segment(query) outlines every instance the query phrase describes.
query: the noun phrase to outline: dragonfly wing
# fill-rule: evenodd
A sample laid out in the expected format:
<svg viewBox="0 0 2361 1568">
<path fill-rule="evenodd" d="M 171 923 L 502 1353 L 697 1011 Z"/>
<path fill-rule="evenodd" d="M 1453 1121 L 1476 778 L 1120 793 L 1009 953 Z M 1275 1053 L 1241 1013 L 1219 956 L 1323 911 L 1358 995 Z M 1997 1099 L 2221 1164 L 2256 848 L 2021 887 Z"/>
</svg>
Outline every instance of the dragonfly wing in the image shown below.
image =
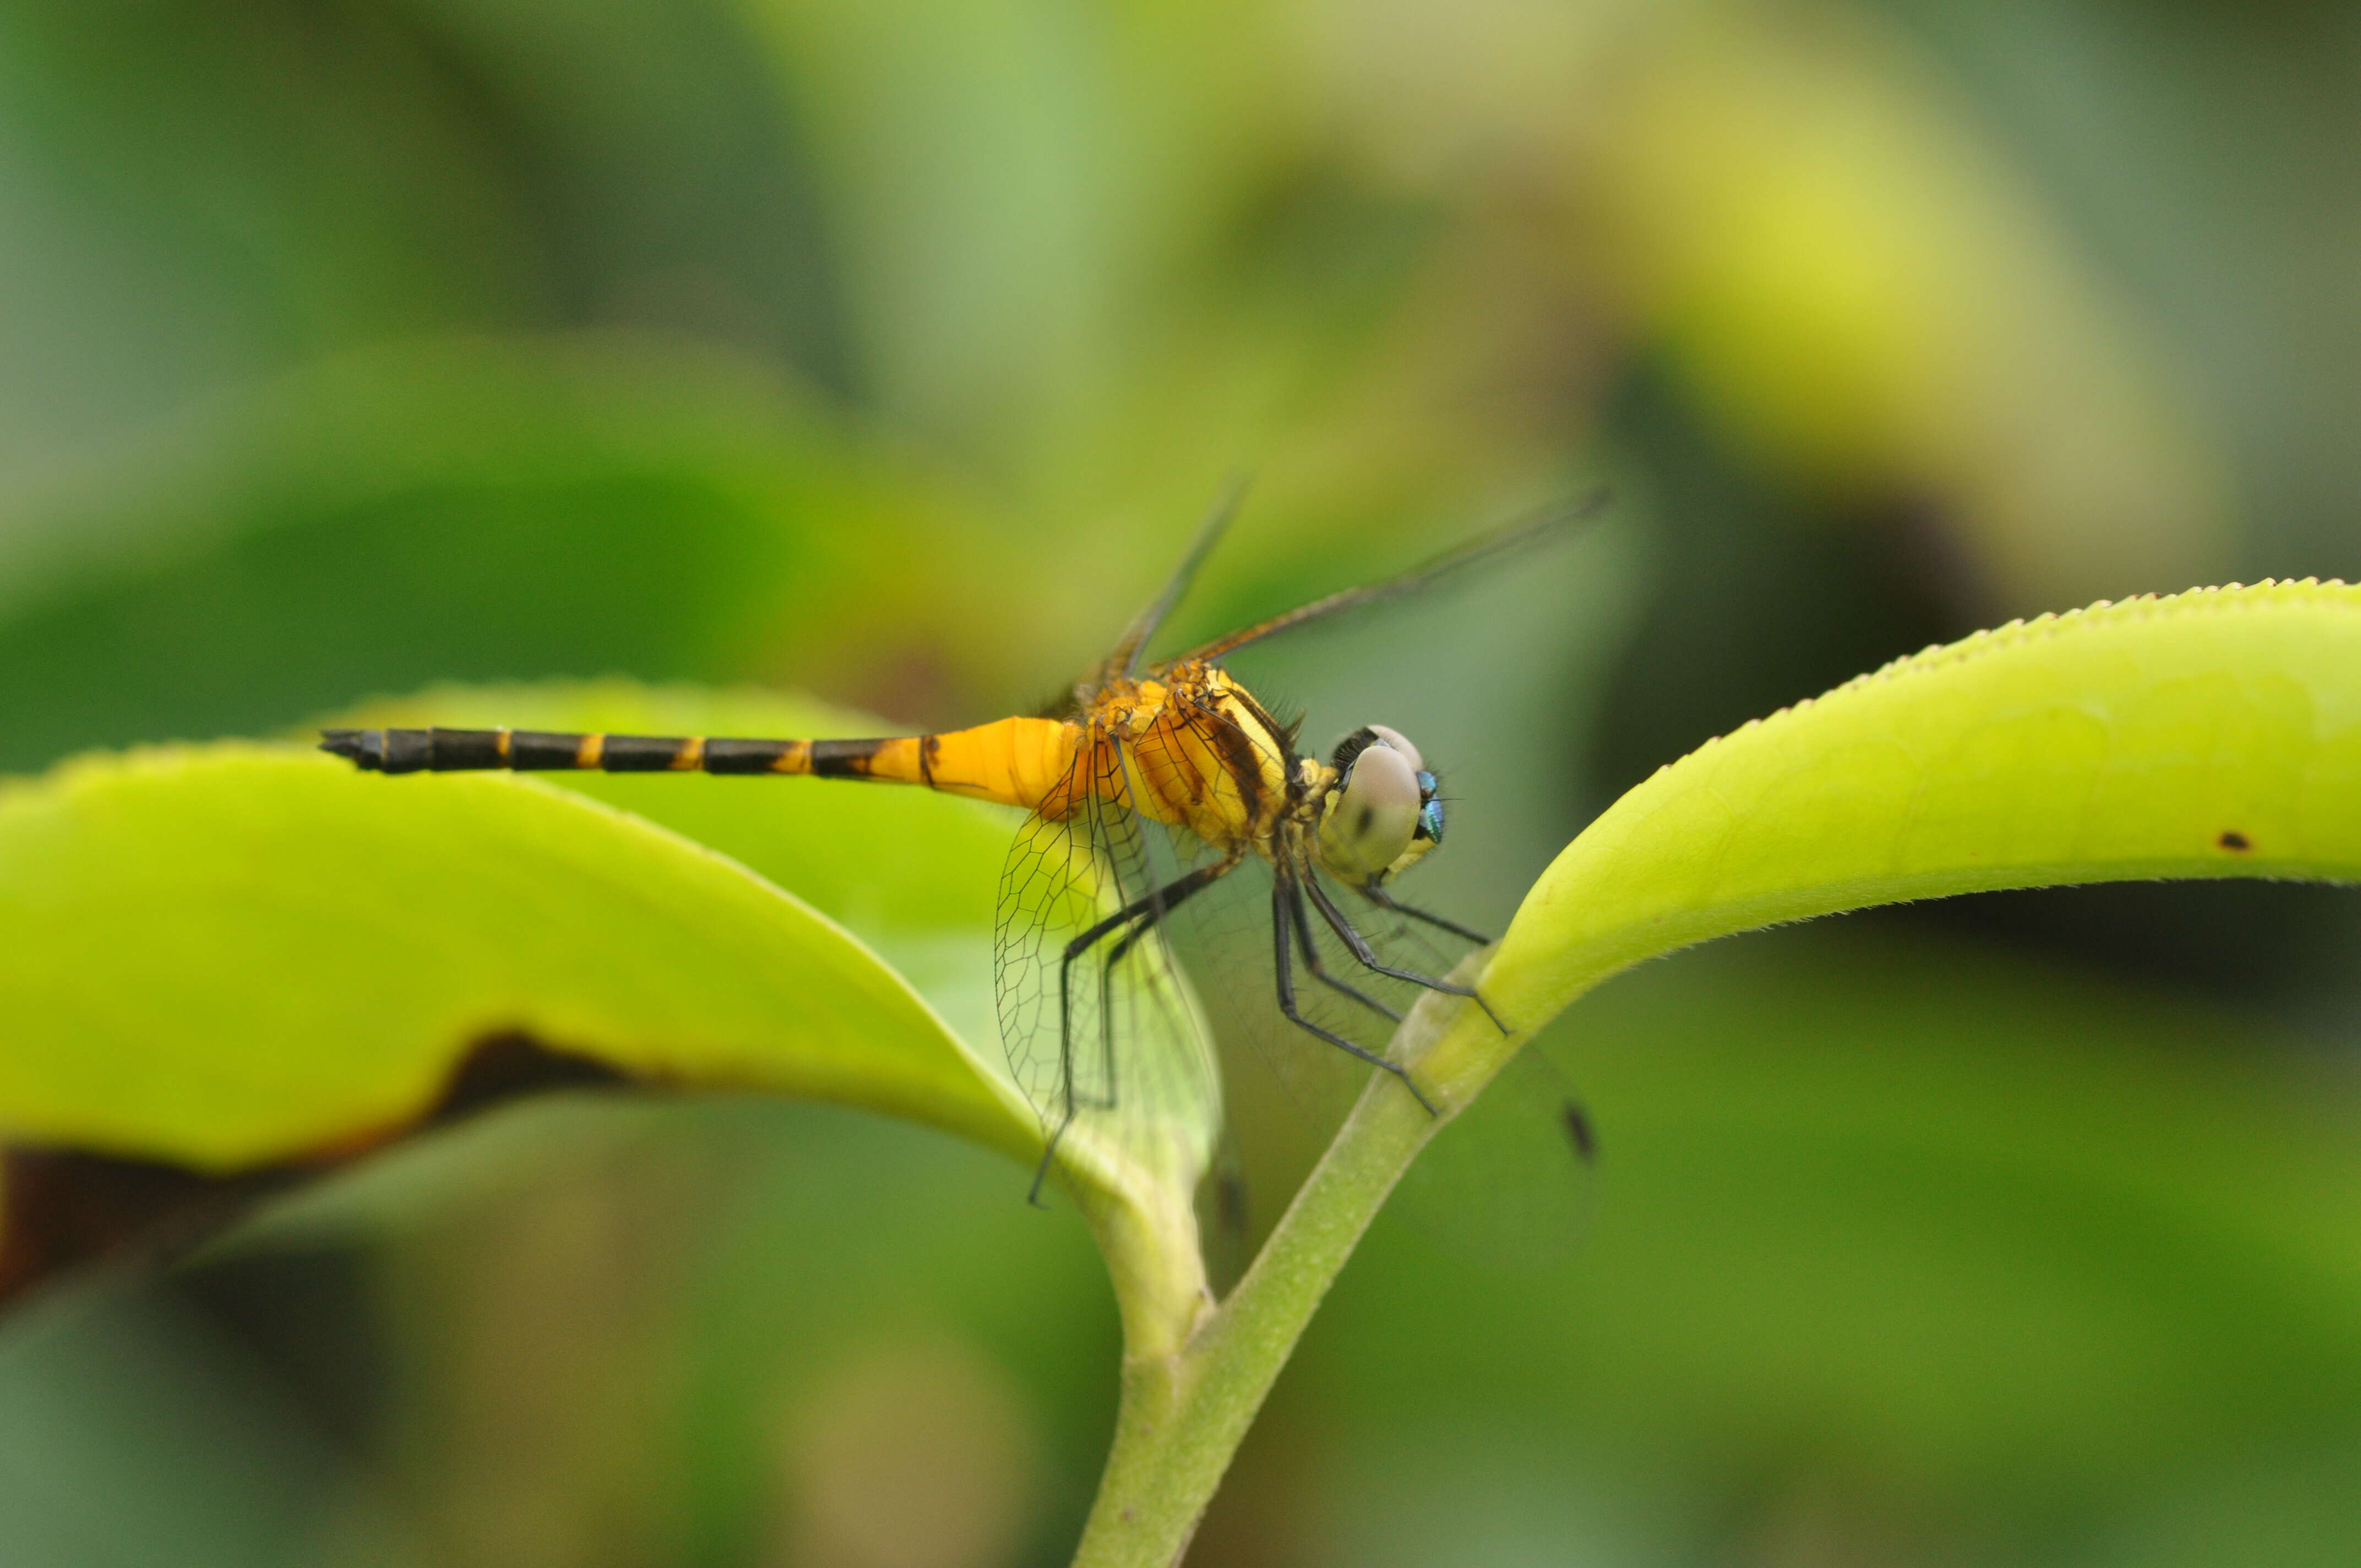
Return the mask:
<svg viewBox="0 0 2361 1568">
<path fill-rule="evenodd" d="M 1189 551 L 1158 596 L 1135 620 L 1104 663 L 1100 679 L 1137 675 L 1148 644 L 1164 620 L 1188 592 L 1195 576 L 1236 514 L 1245 496 L 1246 478 L 1235 475 L 1227 483 L 1201 527 Z"/>
<path fill-rule="evenodd" d="M 1407 1170 L 1392 1206 L 1454 1260 L 1507 1275 L 1555 1268 L 1579 1252 L 1599 1195 L 1587 1118 L 1551 1060 L 1529 1046 Z M 1371 1081 L 1367 1065 L 1283 1018 L 1274 1004 L 1268 881 L 1262 877 L 1260 901 L 1233 896 L 1191 922 L 1186 957 L 1196 971 L 1223 977 L 1205 997 L 1226 1047 L 1234 1039 L 1251 1047 L 1225 1057 L 1237 1160 L 1260 1209 L 1292 1187 Z M 1295 1003 L 1305 1018 L 1377 1052 L 1388 1049 L 1395 1023 L 1370 1002 L 1405 1014 L 1422 998 L 1421 989 L 1364 970 L 1314 911 L 1291 935 Z M 1453 975 L 1470 944 L 1334 886 L 1331 895 L 1380 958 L 1398 967 L 1438 976 Z"/>
<path fill-rule="evenodd" d="M 1213 662 L 1251 643 L 1308 623 L 1366 606 L 1414 594 L 1455 574 L 1551 538 L 1587 521 L 1602 511 L 1611 498 L 1603 488 L 1572 504 L 1478 537 L 1396 577 L 1331 595 L 1201 646 L 1185 657 Z"/>
<path fill-rule="evenodd" d="M 1589 1234 L 1600 1192 L 1594 1138 L 1588 1114 L 1552 1060 L 1537 1046 L 1528 1045 L 1406 1171 L 1397 1192 L 1404 1215 L 1440 1249 L 1457 1260 L 1502 1275 L 1546 1273 L 1574 1260 Z"/>
<path fill-rule="evenodd" d="M 1220 1080 L 1200 1009 L 1168 941 L 1163 894 L 1196 871 L 1158 827 L 1132 809 L 1131 763 L 1114 739 L 1094 733 L 1077 751 L 1073 774 L 1020 829 L 1003 872 L 995 943 L 995 982 L 1003 1041 L 1014 1081 L 1070 1158 L 1119 1158 L 1192 1188 L 1210 1157 L 1220 1122 Z"/>
</svg>

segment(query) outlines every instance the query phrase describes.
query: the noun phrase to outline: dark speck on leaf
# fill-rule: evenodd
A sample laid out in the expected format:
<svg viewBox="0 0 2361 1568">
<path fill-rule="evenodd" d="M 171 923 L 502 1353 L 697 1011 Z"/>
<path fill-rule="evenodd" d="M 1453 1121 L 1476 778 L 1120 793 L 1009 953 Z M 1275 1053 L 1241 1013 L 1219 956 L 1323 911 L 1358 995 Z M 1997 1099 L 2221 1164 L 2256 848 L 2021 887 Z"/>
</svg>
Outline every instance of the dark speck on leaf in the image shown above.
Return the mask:
<svg viewBox="0 0 2361 1568">
<path fill-rule="evenodd" d="M 2221 848 L 2231 851 L 2243 852 L 2251 849 L 2250 841 L 2243 833 L 2234 830 L 2225 830 L 2220 836 L 2218 841 Z"/>
</svg>

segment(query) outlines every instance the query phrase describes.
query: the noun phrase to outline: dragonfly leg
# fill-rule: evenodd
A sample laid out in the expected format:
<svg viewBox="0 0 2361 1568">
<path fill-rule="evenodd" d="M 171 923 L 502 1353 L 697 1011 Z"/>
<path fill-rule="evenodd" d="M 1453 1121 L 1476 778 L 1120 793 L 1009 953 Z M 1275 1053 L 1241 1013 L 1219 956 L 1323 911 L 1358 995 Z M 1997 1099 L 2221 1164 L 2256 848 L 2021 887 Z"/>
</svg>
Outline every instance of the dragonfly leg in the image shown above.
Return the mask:
<svg viewBox="0 0 2361 1568">
<path fill-rule="evenodd" d="M 1103 1001 L 1112 966 L 1131 950 L 1140 934 L 1168 911 L 1238 863 L 1231 861 L 1194 871 L 1106 916 L 1070 941 L 1062 952 L 1060 965 L 1060 1069 L 1071 1101 L 1071 1007 L 1072 967 L 1093 948 L 1128 926 L 1115 949 L 1103 961 L 1101 981 Z M 1105 1033 L 1105 1012 L 1102 1009 L 1102 1033 Z M 1095 1101 L 1085 1101 L 1095 1108 L 1104 1108 Z"/>
<path fill-rule="evenodd" d="M 1305 1017 L 1297 1005 L 1293 983 L 1290 904 L 1291 881 L 1282 872 L 1274 878 L 1273 905 L 1274 959 L 1278 1003 L 1284 1017 L 1324 1041 L 1396 1077 L 1430 1114 L 1440 1114 L 1436 1106 L 1427 1098 L 1403 1066 L 1371 1051 Z"/>
<path fill-rule="evenodd" d="M 1399 1011 L 1371 997 L 1330 973 L 1319 955 L 1309 916 L 1300 889 L 1290 886 L 1287 892 L 1288 913 L 1295 932 L 1302 961 L 1313 977 L 1332 989 L 1378 1012 L 1398 1025 L 1403 1016 Z"/>
<path fill-rule="evenodd" d="M 1105 954 L 1101 973 L 1101 1028 L 1105 1091 L 1103 1109 L 1115 1102 L 1115 1087 L 1111 1002 L 1113 978 L 1116 967 L 1159 926 L 1162 916 L 1235 868 L 1244 860 L 1242 851 L 1181 876 L 1134 905 L 1133 924 Z"/>
<path fill-rule="evenodd" d="M 1488 945 L 1495 939 L 1440 916 L 1395 900 L 1379 886 L 1372 884 L 1358 890 L 1370 901 L 1384 909 L 1419 920 L 1480 946 Z"/>
<path fill-rule="evenodd" d="M 1323 917 L 1360 963 L 1376 972 L 1449 994 L 1460 995 L 1475 1001 L 1504 1035 L 1512 1031 L 1477 989 L 1385 964 L 1370 944 L 1349 922 L 1314 876 L 1306 875 L 1302 884 Z"/>
<path fill-rule="evenodd" d="M 1236 867 L 1242 855 L 1198 868 L 1105 916 L 1070 941 L 1061 956 L 1060 970 L 1060 1059 L 1061 1114 L 1036 1173 L 1028 1199 L 1037 1203 L 1058 1144 L 1082 1108 L 1108 1109 L 1115 1103 L 1113 1025 L 1108 1003 L 1114 969 L 1165 914 Z M 1093 948 L 1120 931 L 1115 946 L 1102 960 L 1100 971 L 1100 1036 L 1105 1084 L 1104 1095 L 1080 1096 L 1075 1090 L 1071 1008 L 1072 966 Z"/>
<path fill-rule="evenodd" d="M 1037 1208 L 1046 1208 L 1040 1198 L 1040 1192 L 1053 1162 L 1058 1146 L 1074 1117 L 1074 1110 L 1070 1101 L 1060 1120 L 1048 1140 L 1028 1190 L 1027 1202 Z"/>
</svg>

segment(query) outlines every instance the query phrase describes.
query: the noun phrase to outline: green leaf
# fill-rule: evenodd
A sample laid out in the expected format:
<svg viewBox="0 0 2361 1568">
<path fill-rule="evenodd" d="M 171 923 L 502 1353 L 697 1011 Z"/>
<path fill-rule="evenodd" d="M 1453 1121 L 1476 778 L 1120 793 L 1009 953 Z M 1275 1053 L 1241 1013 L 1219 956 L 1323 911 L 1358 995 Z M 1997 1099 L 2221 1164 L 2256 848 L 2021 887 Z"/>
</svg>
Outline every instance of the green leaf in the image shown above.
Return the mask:
<svg viewBox="0 0 2361 1568">
<path fill-rule="evenodd" d="M 922 790 L 854 781 L 552 773 L 551 784 L 626 807 L 730 855 L 846 925 L 907 976 L 998 1079 L 1002 1071 L 991 948 L 1001 872 L 1020 814 Z M 1217 1097 L 1127 1103 L 1121 1114 L 1083 1114 L 1060 1137 L 1060 1162 L 1078 1181 L 1124 1299 L 1134 1346 L 1157 1344 L 1194 1317 L 1204 1288 L 1191 1202 L 1220 1129 Z M 878 734 L 876 718 L 805 700 L 744 690 L 642 686 L 614 682 L 437 690 L 367 707 L 338 722 L 629 730 L 669 734 L 796 736 Z M 383 780 L 400 789 L 438 780 Z M 1180 1005 L 1194 1005 L 1183 980 Z"/>
<path fill-rule="evenodd" d="M 922 791 L 846 781 L 560 773 L 538 775 L 545 784 L 620 807 L 729 856 L 843 926 L 891 964 L 961 1037 L 992 1050 L 997 1029 L 991 983 L 991 944 L 997 882 L 1019 815 L 1004 808 Z M 879 733 L 875 717 L 805 698 L 755 691 L 609 681 L 434 687 L 414 696 L 372 702 L 337 717 L 337 725 L 488 727 L 706 735 L 835 736 Z"/>
<path fill-rule="evenodd" d="M 1565 849 L 1531 892 L 1487 969 L 1474 957 L 1457 972 L 1481 981 L 1487 1010 L 1432 992 L 1413 1008 L 1391 1048 L 1449 1113 L 1463 1107 L 1530 1037 L 1582 992 L 1642 959 L 1741 929 L 1897 900 L 2019 886 L 2169 876 L 2271 875 L 2334 880 L 2361 874 L 2361 589 L 2310 582 L 2192 591 L 2013 625 L 1905 660 L 1708 745 L 1628 793 Z M 1078 1562 L 1114 1564 L 1171 1561 L 1313 1310 L 1407 1165 L 1444 1123 L 1381 1080 L 1372 1083 L 1240 1283 L 1172 1368 L 1131 1366 L 1116 1442 Z"/>
<path fill-rule="evenodd" d="M 515 1036 L 664 1087 L 768 1091 L 865 1107 L 958 1132 L 1031 1164 L 1044 1146 L 1040 1120 L 1000 1069 L 991 987 L 993 905 L 1016 814 L 928 792 L 845 781 L 665 776 L 369 775 L 301 747 L 235 744 L 87 760 L 0 794 L 0 994 L 15 1025 L 0 1055 L 0 1139 L 164 1161 L 215 1175 L 322 1164 L 421 1125 L 446 1104 L 460 1069 L 484 1042 Z M 1060 1167 L 1096 1231 L 1137 1334 L 1151 1343 L 1184 1331 L 1203 1298 L 1190 1201 L 1214 1128 L 1207 1124 L 1157 1147 L 1136 1148 L 1080 1128 L 1060 1145 Z M 435 693 L 364 711 L 364 719 L 720 734 L 874 734 L 876 720 L 779 696 L 608 684 Z M 755 872 L 800 891 L 910 966 L 941 1006 L 938 1011 L 847 929 Z"/>
<path fill-rule="evenodd" d="M 225 744 L 79 762 L 0 797 L 0 949 L 8 952 L 9 1048 L 0 1056 L 0 1120 L 13 1138 L 172 1161 L 214 1173 L 306 1159 L 412 1124 L 434 1105 L 461 1053 L 476 1042 L 511 1030 L 674 1086 L 763 1089 L 851 1103 L 929 1122 L 1025 1157 L 1038 1146 L 1032 1117 L 896 976 L 832 923 L 723 858 L 655 826 L 525 778 L 463 775 L 405 790 L 294 747 Z"/>
<path fill-rule="evenodd" d="M 2361 878 L 2361 589 L 2307 581 L 2147 598 L 2008 626 L 1904 660 L 1701 748 L 1625 795 L 1560 855 L 1528 895 L 1484 979 L 1487 996 L 1526 1034 L 1600 980 L 1643 959 L 1732 932 L 1883 903 L 2004 888 L 2149 878 L 2266 876 L 2329 880 Z M 1473 1087 L 1504 1058 L 1466 1018 L 1429 1059 L 1436 1076 Z"/>
</svg>

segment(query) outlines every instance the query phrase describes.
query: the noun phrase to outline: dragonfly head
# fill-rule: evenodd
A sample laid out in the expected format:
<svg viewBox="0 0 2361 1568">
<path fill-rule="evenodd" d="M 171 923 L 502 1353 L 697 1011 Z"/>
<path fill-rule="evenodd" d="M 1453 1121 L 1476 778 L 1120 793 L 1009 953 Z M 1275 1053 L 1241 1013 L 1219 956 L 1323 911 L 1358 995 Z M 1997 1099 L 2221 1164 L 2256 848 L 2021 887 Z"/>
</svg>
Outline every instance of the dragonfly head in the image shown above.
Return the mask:
<svg viewBox="0 0 2361 1568">
<path fill-rule="evenodd" d="M 1443 812 L 1433 774 L 1426 770 L 1418 750 L 1404 736 L 1387 727 L 1369 725 L 1348 735 L 1337 747 L 1318 820 L 1318 848 L 1323 865 L 1344 881 L 1357 885 L 1381 883 L 1411 866 L 1442 840 Z"/>
</svg>

